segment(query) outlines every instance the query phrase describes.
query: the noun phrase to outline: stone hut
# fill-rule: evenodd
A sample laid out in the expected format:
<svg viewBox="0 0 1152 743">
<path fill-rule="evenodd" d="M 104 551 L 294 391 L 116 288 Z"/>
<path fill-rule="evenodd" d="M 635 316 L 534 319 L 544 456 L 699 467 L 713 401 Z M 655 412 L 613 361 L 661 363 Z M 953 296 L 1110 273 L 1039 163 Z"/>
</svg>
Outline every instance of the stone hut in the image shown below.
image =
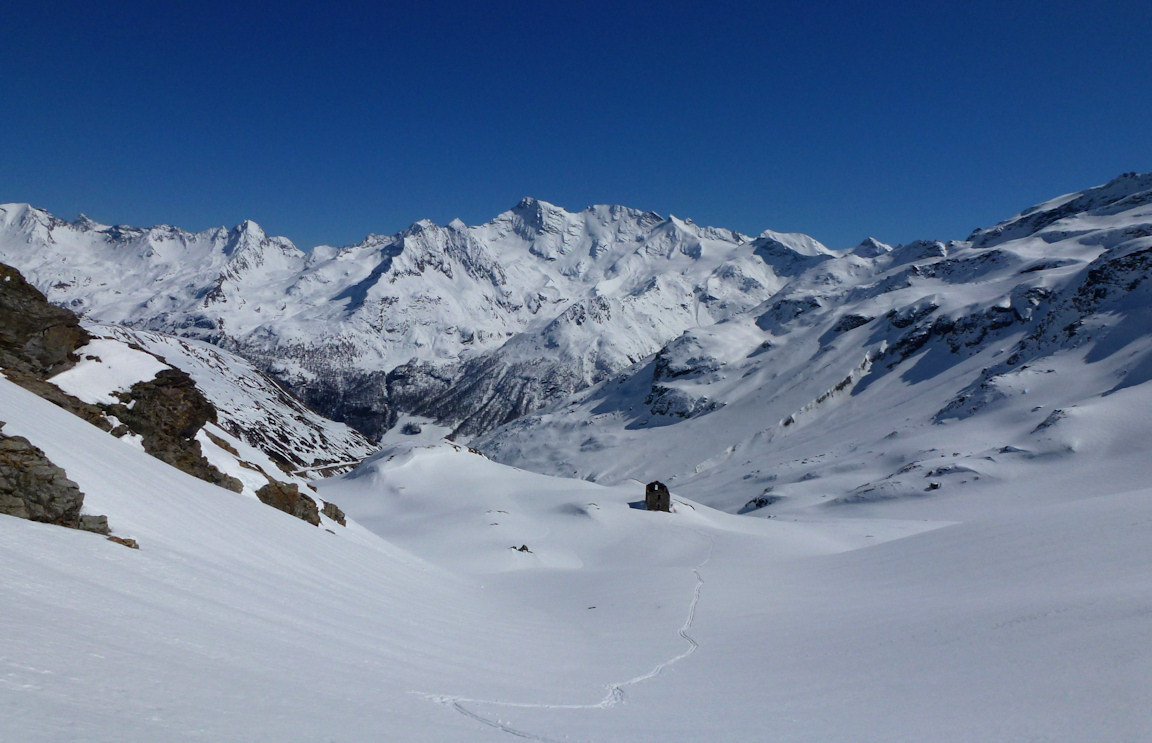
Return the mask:
<svg viewBox="0 0 1152 743">
<path fill-rule="evenodd" d="M 670 512 L 670 493 L 667 487 L 662 483 L 658 481 L 652 481 L 646 487 L 645 502 L 647 510 L 652 511 L 659 511 Z"/>
</svg>

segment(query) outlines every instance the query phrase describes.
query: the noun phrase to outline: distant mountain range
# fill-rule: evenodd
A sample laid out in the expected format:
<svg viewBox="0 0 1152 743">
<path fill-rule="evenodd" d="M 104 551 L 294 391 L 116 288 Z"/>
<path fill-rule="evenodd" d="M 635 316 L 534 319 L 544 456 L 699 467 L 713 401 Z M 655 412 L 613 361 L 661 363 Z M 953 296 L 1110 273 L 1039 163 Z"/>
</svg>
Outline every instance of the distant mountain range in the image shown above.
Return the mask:
<svg viewBox="0 0 1152 743">
<path fill-rule="evenodd" d="M 442 227 L 423 220 L 391 238 L 372 235 L 359 244 L 340 248 L 320 246 L 305 254 L 283 238 L 268 237 L 254 222 L 193 234 L 166 225 L 148 229 L 103 226 L 83 217 L 68 223 L 27 205 L 0 205 L 0 259 L 18 268 L 52 300 L 94 320 L 204 340 L 240 353 L 282 381 L 320 411 L 377 437 L 406 411 L 450 422 L 462 434 L 477 434 L 608 377 L 654 353 L 685 330 L 733 317 L 768 299 L 792 277 L 834 255 L 810 237 L 766 232 L 758 238 L 626 208 L 599 206 L 575 213 L 529 198 L 488 223 L 470 228 L 457 221 Z"/>
<path fill-rule="evenodd" d="M 1132 413 L 1152 403 L 1152 175 L 1126 175 L 1099 187 L 1053 199 L 956 243 L 922 242 L 893 247 L 870 241 L 853 250 L 818 257 L 763 304 L 719 322 L 688 329 L 654 355 L 554 408 L 527 415 L 471 443 L 495 459 L 538 471 L 606 481 L 662 477 L 679 490 L 723 509 L 782 508 L 788 501 L 852 503 L 907 497 L 1002 476 L 1009 460 L 1026 460 L 1037 465 L 1107 457 L 1152 440 L 1152 423 Z"/>
<path fill-rule="evenodd" d="M 893 247 L 870 238 L 851 250 L 831 250 L 806 235 L 765 232 L 755 237 L 617 206 L 597 206 L 575 213 L 529 198 L 483 225 L 417 223 L 397 235 L 303 253 L 285 239 L 268 237 L 254 223 L 193 234 L 165 226 L 144 229 L 102 226 L 84 218 L 68 223 L 27 205 L 0 206 L 0 259 L 17 267 L 52 300 L 94 320 L 207 341 L 248 358 L 320 411 L 378 439 L 404 415 L 435 420 L 502 461 L 553 473 L 603 479 L 662 476 L 691 491 L 693 481 L 723 476 L 732 494 L 727 508 L 767 501 L 833 473 L 784 465 L 792 441 L 818 439 L 829 457 L 863 456 L 870 442 L 920 426 L 950 427 L 977 418 L 970 447 L 945 465 L 972 468 L 961 460 L 1009 445 L 1038 456 L 1043 447 L 1022 445 L 1030 430 L 1047 431 L 1078 405 L 1152 379 L 1148 291 L 1152 257 L 1152 174 L 1126 174 L 1105 185 L 1052 199 L 958 242 L 921 241 Z M 859 482 L 847 488 L 861 498 L 925 488 L 894 471 L 922 458 L 907 454 L 885 482 Z"/>
</svg>

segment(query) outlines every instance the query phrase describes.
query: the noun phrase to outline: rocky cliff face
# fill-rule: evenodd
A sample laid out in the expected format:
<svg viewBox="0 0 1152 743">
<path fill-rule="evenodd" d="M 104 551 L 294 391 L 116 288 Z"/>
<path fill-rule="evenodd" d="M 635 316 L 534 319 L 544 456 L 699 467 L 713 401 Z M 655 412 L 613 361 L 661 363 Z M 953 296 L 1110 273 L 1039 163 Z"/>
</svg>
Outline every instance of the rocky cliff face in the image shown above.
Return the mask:
<svg viewBox="0 0 1152 743">
<path fill-rule="evenodd" d="M 0 368 L 10 380 L 70 411 L 105 430 L 112 428 L 98 407 L 83 402 L 45 381 L 48 377 L 72 367 L 79 358 L 75 352 L 91 338 L 74 313 L 49 303 L 39 290 L 27 282 L 20 272 L 10 266 L 0 263 Z"/>
<path fill-rule="evenodd" d="M 108 533 L 107 519 L 102 516 L 82 515 L 83 495 L 76 483 L 69 479 L 65 471 L 51 462 L 41 450 L 22 437 L 0 434 L 0 514 L 72 528 L 77 528 L 104 534 Z M 0 421 L 0 431 L 4 424 Z"/>
<path fill-rule="evenodd" d="M 48 376 L 68 368 L 79 360 L 75 352 L 90 338 L 73 313 L 48 303 L 42 293 L 26 282 L 19 271 L 0 263 L 0 370 L 11 380 L 92 422 L 110 428 L 98 408 L 84 403 L 44 381 Z M 104 516 L 82 515 L 83 495 L 76 484 L 39 449 L 22 437 L 9 437 L 0 432 L 0 513 L 32 520 L 108 534 L 107 520 Z"/>
<path fill-rule="evenodd" d="M 43 378 L 68 367 L 76 361 L 75 350 L 87 342 L 89 336 L 74 313 L 48 303 L 43 293 L 27 282 L 20 272 L 8 265 L 0 264 L 0 363 L 6 369 Z"/>
<path fill-rule="evenodd" d="M 208 462 L 196 437 L 206 423 L 217 423 L 217 411 L 198 388 L 188 374 L 178 369 L 163 369 L 150 380 L 135 383 L 127 392 L 117 394 L 121 402 L 106 406 L 105 411 L 120 421 L 120 426 L 112 431 L 113 435 L 131 433 L 140 436 L 145 451 L 153 456 L 203 480 L 239 493 L 243 486 L 239 480 L 224 474 Z"/>
</svg>

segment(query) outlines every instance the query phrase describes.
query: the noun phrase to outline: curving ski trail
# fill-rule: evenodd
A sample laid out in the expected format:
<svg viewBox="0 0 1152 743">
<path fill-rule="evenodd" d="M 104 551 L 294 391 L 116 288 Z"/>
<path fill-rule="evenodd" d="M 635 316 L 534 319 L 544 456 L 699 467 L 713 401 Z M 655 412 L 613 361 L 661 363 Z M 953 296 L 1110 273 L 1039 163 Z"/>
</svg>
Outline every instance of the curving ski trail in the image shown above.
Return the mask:
<svg viewBox="0 0 1152 743">
<path fill-rule="evenodd" d="M 609 709 L 625 702 L 625 688 L 639 684 L 657 677 L 666 669 L 687 658 L 697 651 L 699 644 L 688 632 L 692 628 L 705 581 L 700 571 L 711 559 L 715 545 L 715 539 L 710 537 L 708 555 L 692 571 L 696 579 L 693 595 L 687 610 L 685 620 L 676 633 L 689 645 L 683 652 L 658 664 L 648 671 L 625 681 L 613 682 L 606 685 L 607 692 L 602 700 L 594 704 L 548 704 L 479 699 L 444 695 L 420 694 L 424 699 L 452 707 L 456 712 L 477 722 L 520 738 L 548 743 L 560 743 L 552 739 L 514 728 L 497 719 L 486 717 L 465 707 L 464 704 L 496 706 L 506 708 L 572 710 L 591 709 Z"/>
<path fill-rule="evenodd" d="M 543 743 L 560 743 L 559 741 L 530 733 L 509 726 L 498 720 L 486 718 L 465 708 L 459 701 L 454 701 L 450 703 L 457 712 L 484 725 L 495 728 L 513 736 L 528 740 L 539 741 Z"/>
</svg>

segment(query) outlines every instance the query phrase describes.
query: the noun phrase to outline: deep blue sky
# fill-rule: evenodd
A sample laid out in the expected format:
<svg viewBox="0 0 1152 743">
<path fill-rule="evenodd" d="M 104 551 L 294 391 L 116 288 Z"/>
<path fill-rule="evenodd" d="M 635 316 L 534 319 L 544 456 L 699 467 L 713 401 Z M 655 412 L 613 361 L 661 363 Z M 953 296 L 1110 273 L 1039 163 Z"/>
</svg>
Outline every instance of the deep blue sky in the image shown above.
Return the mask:
<svg viewBox="0 0 1152 743">
<path fill-rule="evenodd" d="M 71 2 L 12 0 L 0 25 L 0 201 L 27 201 L 68 219 L 82 211 L 105 223 L 170 224 L 197 230 L 250 218 L 304 246 L 354 243 L 370 232 L 392 233 L 417 220 L 484 222 L 528 194 L 576 210 L 593 203 L 619 203 L 756 234 L 765 228 L 809 233 L 833 247 L 847 247 L 869 234 L 889 242 L 960 238 L 1038 201 L 1103 182 L 1126 170 L 1152 170 L 1152 2 L 1057 2 L 874 2 L 727 3 L 527 2 Z"/>
</svg>

